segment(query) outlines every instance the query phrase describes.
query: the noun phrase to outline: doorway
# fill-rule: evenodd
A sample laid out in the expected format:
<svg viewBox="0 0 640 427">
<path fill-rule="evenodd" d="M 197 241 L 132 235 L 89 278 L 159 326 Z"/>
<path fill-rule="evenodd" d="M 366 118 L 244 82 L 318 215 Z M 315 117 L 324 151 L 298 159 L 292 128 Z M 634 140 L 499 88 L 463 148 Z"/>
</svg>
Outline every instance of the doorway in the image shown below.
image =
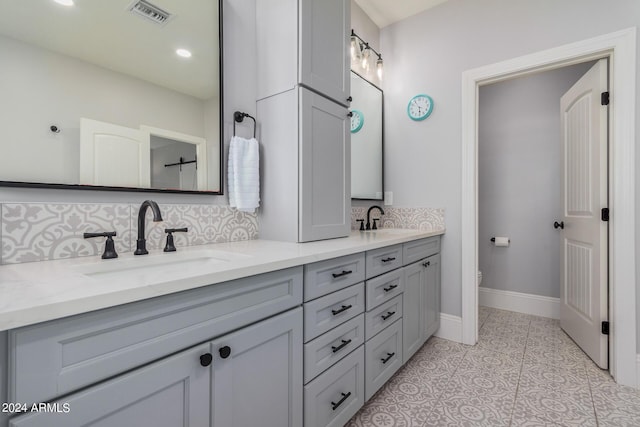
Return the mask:
<svg viewBox="0 0 640 427">
<path fill-rule="evenodd" d="M 600 333 L 601 322 L 607 320 L 607 255 L 606 222 L 600 222 L 600 208 L 607 205 L 606 134 L 606 106 L 600 106 L 600 93 L 607 90 L 607 59 L 572 65 L 516 78 L 480 87 L 478 110 L 478 245 L 479 270 L 484 278 L 479 291 L 479 305 L 540 316 L 561 319 L 561 327 L 600 367 L 607 368 L 607 336 Z M 593 82 L 593 73 L 602 73 L 604 78 L 594 89 L 586 85 Z M 603 139 L 598 131 L 590 138 L 590 122 L 602 130 Z M 603 163 L 589 161 L 598 158 L 601 151 Z"/>
<path fill-rule="evenodd" d="M 461 202 L 462 225 L 462 341 L 466 344 L 475 344 L 477 340 L 477 304 L 478 298 L 477 275 L 478 268 L 477 245 L 477 111 L 478 88 L 483 85 L 527 74 L 606 57 L 610 58 L 610 89 L 611 95 L 609 137 L 610 145 L 609 169 L 611 178 L 609 189 L 611 215 L 609 225 L 610 234 L 609 257 L 610 262 L 609 277 L 610 288 L 609 317 L 611 324 L 610 347 L 610 371 L 618 383 L 635 387 L 637 383 L 636 370 L 636 328 L 635 213 L 635 117 L 636 29 L 632 28 L 467 71 L 462 74 L 462 194 Z"/>
</svg>

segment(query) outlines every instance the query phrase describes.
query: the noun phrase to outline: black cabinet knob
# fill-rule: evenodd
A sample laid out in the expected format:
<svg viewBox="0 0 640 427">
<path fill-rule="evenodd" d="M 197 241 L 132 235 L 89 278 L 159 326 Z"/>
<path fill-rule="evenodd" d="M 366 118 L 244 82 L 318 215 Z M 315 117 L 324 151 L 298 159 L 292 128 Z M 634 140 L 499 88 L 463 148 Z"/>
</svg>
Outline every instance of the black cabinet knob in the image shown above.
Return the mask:
<svg viewBox="0 0 640 427">
<path fill-rule="evenodd" d="M 212 363 L 213 357 L 211 353 L 206 353 L 200 356 L 200 363 L 203 367 L 207 367 L 208 366 Z"/>
<path fill-rule="evenodd" d="M 353 99 L 352 96 L 350 96 L 346 99 L 347 101 L 348 102 L 352 102 Z"/>
<path fill-rule="evenodd" d="M 219 349 L 219 353 L 221 357 L 221 358 L 225 359 L 228 358 L 231 353 L 231 350 L 229 346 L 224 346 Z"/>
</svg>

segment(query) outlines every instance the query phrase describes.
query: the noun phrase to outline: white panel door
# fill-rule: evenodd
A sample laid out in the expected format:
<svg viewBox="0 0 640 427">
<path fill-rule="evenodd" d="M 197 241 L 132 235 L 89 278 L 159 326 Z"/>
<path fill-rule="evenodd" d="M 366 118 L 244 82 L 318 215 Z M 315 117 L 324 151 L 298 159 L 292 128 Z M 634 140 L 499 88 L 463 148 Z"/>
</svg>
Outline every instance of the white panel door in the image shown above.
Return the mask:
<svg viewBox="0 0 640 427">
<path fill-rule="evenodd" d="M 607 107 L 601 105 L 601 93 L 607 90 L 607 60 L 600 60 L 561 98 L 562 134 L 563 217 L 560 223 L 553 224 L 562 234 L 561 287 L 561 328 L 602 368 L 608 368 L 608 336 L 601 334 L 601 322 L 607 320 L 607 222 L 601 221 L 601 209 L 607 207 Z"/>
<path fill-rule="evenodd" d="M 80 153 L 80 184 L 90 185 L 150 188 L 150 147 L 149 138 L 140 130 L 84 118 L 81 118 Z"/>
</svg>

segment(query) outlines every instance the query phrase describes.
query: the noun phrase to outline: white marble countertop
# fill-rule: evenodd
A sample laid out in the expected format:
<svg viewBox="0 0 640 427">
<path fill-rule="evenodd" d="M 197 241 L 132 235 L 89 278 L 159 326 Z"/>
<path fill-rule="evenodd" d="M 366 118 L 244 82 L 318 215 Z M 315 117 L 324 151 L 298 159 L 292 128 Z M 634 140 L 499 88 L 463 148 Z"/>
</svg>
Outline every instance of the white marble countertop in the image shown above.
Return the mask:
<svg viewBox="0 0 640 427">
<path fill-rule="evenodd" d="M 263 273 L 310 263 L 423 238 L 444 234 L 444 229 L 431 232 L 413 230 L 383 229 L 371 232 L 353 232 L 349 237 L 305 243 L 294 243 L 263 240 L 254 240 L 177 248 L 179 252 L 169 253 L 153 251 L 143 257 L 125 254 L 114 260 L 103 260 L 99 257 L 90 257 L 0 266 L 0 331 L 96 310 Z M 120 266 L 134 266 L 130 273 L 123 273 L 115 277 L 109 274 L 86 275 L 82 273 L 103 268 L 111 262 L 115 270 Z M 195 262 L 181 267 L 177 261 L 182 257 L 193 257 L 203 261 L 211 252 L 229 260 L 222 262 Z M 162 274 L 153 274 L 153 268 L 138 271 L 136 264 L 160 262 Z"/>
</svg>

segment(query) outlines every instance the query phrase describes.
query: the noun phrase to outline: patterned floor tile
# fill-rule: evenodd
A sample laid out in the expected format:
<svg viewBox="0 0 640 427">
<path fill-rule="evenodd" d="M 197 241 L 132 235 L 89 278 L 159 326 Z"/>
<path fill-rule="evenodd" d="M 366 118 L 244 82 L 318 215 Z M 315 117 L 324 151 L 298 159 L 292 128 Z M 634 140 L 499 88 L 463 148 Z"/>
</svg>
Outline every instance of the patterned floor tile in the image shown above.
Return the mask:
<svg viewBox="0 0 640 427">
<path fill-rule="evenodd" d="M 512 357 L 521 358 L 524 353 L 526 345 L 526 337 L 518 336 L 511 337 L 507 336 L 497 336 L 486 334 L 480 338 L 477 345 L 477 347 L 485 349 L 495 351 L 507 354 Z"/>
<path fill-rule="evenodd" d="M 565 366 L 557 366 L 546 364 L 538 364 L 530 365 L 525 362 L 523 365 L 519 385 L 525 389 L 541 389 L 571 392 L 580 392 L 589 389 L 589 383 L 584 366 L 575 366 L 571 367 Z"/>
<path fill-rule="evenodd" d="M 596 426 L 595 413 L 588 386 L 585 390 L 572 392 L 564 390 L 554 390 L 546 387 L 536 386 L 529 388 L 519 384 L 513 416 L 515 420 L 517 418 L 527 419 L 531 416 L 537 417 L 556 424 L 565 426 Z"/>
<path fill-rule="evenodd" d="M 489 308 L 480 307 L 479 314 L 480 330 L 478 346 L 467 346 L 437 338 L 430 339 L 414 356 L 365 406 L 349 423 L 350 427 L 460 426 L 527 426 L 640 426 L 640 390 L 617 385 L 608 372 L 597 367 L 561 329 L 557 320 Z"/>
</svg>

